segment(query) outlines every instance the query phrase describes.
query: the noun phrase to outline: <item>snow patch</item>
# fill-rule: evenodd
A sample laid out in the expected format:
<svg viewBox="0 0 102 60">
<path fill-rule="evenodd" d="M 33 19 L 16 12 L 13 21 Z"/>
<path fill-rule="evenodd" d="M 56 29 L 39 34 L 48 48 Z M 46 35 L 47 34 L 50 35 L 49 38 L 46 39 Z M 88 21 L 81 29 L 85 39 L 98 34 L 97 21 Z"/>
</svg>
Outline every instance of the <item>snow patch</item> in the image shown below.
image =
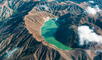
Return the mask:
<svg viewBox="0 0 102 60">
<path fill-rule="evenodd" d="M 89 3 L 94 3 L 94 1 L 89 1 Z"/>
<path fill-rule="evenodd" d="M 16 48 L 10 51 L 6 51 L 7 55 L 6 54 L 7 58 L 8 58 L 14 54 L 18 49 L 19 48 Z"/>
<path fill-rule="evenodd" d="M 98 12 L 102 11 L 101 10 L 98 5 L 95 5 L 95 7 L 97 11 Z"/>
</svg>

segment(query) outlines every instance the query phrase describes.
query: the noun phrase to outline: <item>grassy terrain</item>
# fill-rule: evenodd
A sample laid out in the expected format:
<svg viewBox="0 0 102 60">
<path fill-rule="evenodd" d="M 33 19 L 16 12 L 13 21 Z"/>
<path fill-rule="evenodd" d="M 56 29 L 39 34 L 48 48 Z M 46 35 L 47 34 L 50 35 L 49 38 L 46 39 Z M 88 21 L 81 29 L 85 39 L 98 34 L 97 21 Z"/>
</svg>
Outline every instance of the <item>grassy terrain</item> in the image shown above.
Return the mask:
<svg viewBox="0 0 102 60">
<path fill-rule="evenodd" d="M 46 41 L 51 44 L 55 45 L 56 47 L 61 49 L 64 50 L 69 50 L 73 49 L 63 44 L 57 40 L 55 39 L 54 34 L 56 31 L 58 27 L 55 22 L 54 20 L 49 20 L 46 22 L 45 23 L 42 27 L 41 30 L 43 38 L 44 36 L 45 41 Z"/>
</svg>

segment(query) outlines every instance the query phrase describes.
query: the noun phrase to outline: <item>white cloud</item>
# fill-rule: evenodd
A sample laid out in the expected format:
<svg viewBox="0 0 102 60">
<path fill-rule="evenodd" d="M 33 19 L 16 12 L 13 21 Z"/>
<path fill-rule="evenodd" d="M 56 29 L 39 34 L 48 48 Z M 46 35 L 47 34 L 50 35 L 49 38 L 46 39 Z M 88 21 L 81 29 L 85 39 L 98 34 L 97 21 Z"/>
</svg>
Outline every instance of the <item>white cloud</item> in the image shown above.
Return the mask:
<svg viewBox="0 0 102 60">
<path fill-rule="evenodd" d="M 93 7 L 88 6 L 86 9 L 86 12 L 89 14 L 96 15 L 98 11 L 99 13 L 101 10 L 98 5 L 96 5 Z"/>
<path fill-rule="evenodd" d="M 86 9 L 87 13 L 94 15 L 97 13 L 96 9 L 88 6 Z"/>
<path fill-rule="evenodd" d="M 88 42 L 93 42 L 102 43 L 102 36 L 96 34 L 93 30 L 88 27 L 90 26 L 84 26 L 86 25 L 82 26 L 79 26 L 78 29 L 78 33 L 80 40 L 80 45 L 84 45 L 86 41 L 86 44 L 90 43 Z"/>
</svg>

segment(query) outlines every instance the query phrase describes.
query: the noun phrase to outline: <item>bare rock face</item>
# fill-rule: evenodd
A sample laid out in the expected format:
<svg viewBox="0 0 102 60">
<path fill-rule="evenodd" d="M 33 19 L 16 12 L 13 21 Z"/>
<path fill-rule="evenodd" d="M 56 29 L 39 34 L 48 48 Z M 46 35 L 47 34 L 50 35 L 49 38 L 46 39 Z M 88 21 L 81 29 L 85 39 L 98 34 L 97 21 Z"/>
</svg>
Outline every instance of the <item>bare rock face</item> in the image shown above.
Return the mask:
<svg viewBox="0 0 102 60">
<path fill-rule="evenodd" d="M 26 3 L 33 1 L 31 0 L 2 0 L 0 3 L 0 21 L 4 20 L 5 19 L 6 19 L 14 14 L 19 12 L 18 9 L 23 6 L 24 7 L 23 5 Z"/>
<path fill-rule="evenodd" d="M 35 10 L 34 8 L 31 12 L 30 11 L 28 15 L 26 15 L 26 17 L 25 17 L 25 25 L 26 27 L 29 30 L 30 33 L 34 35 L 34 36 L 38 41 L 43 41 L 44 39 L 42 38 L 42 36 L 41 36 L 41 32 L 40 32 L 41 26 L 43 25 L 45 21 L 47 20 L 47 17 L 49 20 L 50 18 L 54 18 L 55 16 L 51 15 L 50 13 L 47 13 L 47 12 L 40 12 Z M 33 26 L 34 28 L 32 28 Z M 36 28 L 36 29 L 35 28 Z"/>
<path fill-rule="evenodd" d="M 102 55 L 101 54 L 101 48 L 102 50 L 101 44 L 95 45 L 90 47 L 89 45 L 88 49 L 84 48 L 88 45 L 83 46 L 79 46 L 78 40 L 78 36 L 77 32 L 78 26 L 83 25 L 87 25 L 96 29 L 95 32 L 100 35 L 102 35 L 102 27 L 100 24 L 102 23 L 101 18 L 102 15 L 100 13 L 97 17 L 91 16 L 89 15 L 91 14 L 83 13 L 85 10 L 85 5 L 78 4 L 74 2 L 70 1 L 62 2 L 37 2 L 29 0 L 14 0 L 10 1 L 8 0 L 4 0 L 4 1 L 0 3 L 2 7 L 0 10 L 4 12 L 0 12 L 1 13 L 0 17 L 3 17 L 1 18 L 0 19 L 2 20 L 0 23 L 0 60 L 95 60 L 99 59 L 101 60 Z M 67 46 L 69 46 L 73 48 L 73 50 L 66 50 L 58 49 L 56 46 L 49 43 L 45 41 L 41 34 L 41 28 L 47 20 L 52 19 L 53 18 L 58 18 L 56 22 L 57 23 L 59 27 L 56 33 L 55 34 L 55 38 Z M 65 33 L 60 33 L 63 29 Z M 62 40 L 63 39 L 67 42 L 63 42 Z M 3 9 L 5 8 L 2 6 L 4 6 L 8 9 Z M 68 33 L 67 34 L 67 35 L 64 34 Z M 60 38 L 57 37 L 60 36 Z M 13 5 L 14 3 L 14 7 Z M 68 31 L 70 32 L 67 32 Z"/>
<path fill-rule="evenodd" d="M 91 27 L 99 28 L 98 30 L 97 28 L 96 32 L 97 34 L 99 29 L 101 31 L 101 28 L 99 26 L 98 27 L 96 23 L 98 19 L 97 18 L 101 17 L 101 15 L 97 17 L 94 17 L 93 15 L 93 17 L 86 13 L 84 13 L 85 10 L 84 9 L 85 5 L 78 4 L 70 1 L 66 1 L 68 2 L 58 3 L 57 2 L 53 3 L 41 2 L 35 6 L 31 12 L 29 12 L 29 13 L 25 18 L 25 23 L 26 27 L 31 34 L 33 34 L 34 37 L 39 41 L 45 42 L 44 39 L 44 38 L 41 37 L 41 34 L 40 30 L 38 30 L 42 28 L 41 27 L 44 23 L 45 22 L 47 21 L 44 21 L 49 19 L 46 18 L 56 18 L 54 17 L 55 16 L 57 17 L 59 17 L 56 23 L 59 23 L 62 28 L 63 28 L 67 28 L 63 26 L 66 25 L 68 28 L 68 26 L 74 31 L 72 32 L 77 33 L 77 30 L 78 26 L 83 25 L 87 25 Z M 90 46 L 89 44 L 89 47 L 86 45 L 86 48 L 85 48 L 85 46 L 81 47 L 83 46 L 77 46 L 78 43 L 77 40 L 78 37 L 77 34 L 75 35 L 75 34 L 73 35 L 69 33 L 69 35 L 70 35 L 69 39 L 73 39 L 68 41 L 67 40 L 66 43 L 64 41 L 64 45 L 65 44 L 72 47 L 75 48 L 84 48 L 86 49 L 87 48 L 91 49 L 93 50 L 81 50 L 85 52 L 80 53 L 81 49 L 75 50 L 74 50 L 75 52 L 70 51 L 68 52 L 63 51 L 65 52 L 61 51 L 63 50 L 58 50 L 61 54 L 63 56 L 63 55 L 68 56 L 72 56 L 75 54 L 78 54 L 79 52 L 79 55 L 83 53 L 87 53 L 83 55 L 80 56 L 87 56 L 85 57 L 88 59 L 92 59 L 92 60 L 94 59 L 96 54 L 95 53 L 94 51 L 99 49 L 99 50 L 101 49 L 101 45 L 94 45 Z M 57 31 L 59 32 L 56 32 L 56 34 L 61 35 L 60 38 L 58 37 L 57 39 L 61 40 L 60 39 L 64 40 L 62 39 L 66 40 L 62 37 L 66 35 L 65 34 L 63 35 L 62 33 L 60 34 L 61 31 Z M 54 16 L 51 17 L 50 15 L 49 17 L 49 14 L 52 15 L 50 14 L 54 15 Z M 35 27 L 33 26 L 38 27 L 35 29 L 31 27 Z M 38 14 L 36 15 L 35 13 L 34 15 L 34 11 Z M 38 23 L 32 23 L 36 21 Z M 79 51 L 78 53 L 74 53 L 77 51 Z M 71 57 L 66 58 L 65 57 L 63 58 L 67 59 Z M 42 16 L 43 18 L 42 18 L 38 16 Z M 30 23 L 31 23 L 31 25 L 27 24 Z M 99 32 L 100 35 L 102 33 L 100 32 Z M 75 39 L 74 35 L 75 36 L 77 37 Z M 61 42 L 63 43 L 63 41 L 59 41 Z M 50 47 L 52 45 L 48 45 Z M 77 58 L 77 56 L 73 56 L 75 57 Z M 88 58 L 86 57 L 90 57 L 91 58 Z M 65 32 L 66 29 L 64 29 Z M 70 30 L 69 30 L 70 32 L 72 31 Z M 70 38 L 71 36 L 72 36 L 72 38 Z M 67 42 L 71 42 L 69 43 L 67 43 Z M 56 50 L 58 49 L 54 48 Z M 89 56 L 86 55 L 88 54 Z M 42 19 L 46 19 L 44 20 Z M 37 32 L 38 32 L 39 32 L 38 34 Z M 36 32 L 37 34 L 36 36 Z M 40 36 L 41 38 L 40 40 Z M 46 42 L 48 44 L 50 43 L 48 43 Z M 61 8 L 62 7 L 64 8 Z M 74 10 L 75 9 L 77 10 Z M 40 13 L 37 13 L 38 12 Z M 31 21 L 33 22 L 30 22 Z M 43 24 L 42 22 L 43 21 Z M 34 32 L 35 30 L 35 33 Z M 44 44 L 46 45 L 45 43 Z M 70 52 L 72 53 L 69 53 Z M 69 54 L 66 54 L 67 53 Z"/>
<path fill-rule="evenodd" d="M 1 36 L 0 41 L 0 60 L 31 60 L 29 59 L 34 60 L 53 60 L 51 59 L 56 60 L 61 59 L 61 60 L 64 58 L 60 56 L 59 52 L 49 47 L 44 45 L 40 42 L 39 42 L 35 39 L 36 38 L 31 35 L 33 34 L 30 34 L 25 26 L 23 19 L 23 17 L 27 14 L 28 10 L 24 10 L 26 11 L 21 13 L 23 14 L 18 13 L 17 15 L 16 13 L 16 16 L 9 17 L 9 19 L 4 22 L 0 23 L 3 25 L 0 27 L 1 28 L 0 31 L 0 38 Z M 26 4 L 29 5 L 24 9 L 28 9 L 33 7 L 34 3 L 30 3 Z"/>
</svg>

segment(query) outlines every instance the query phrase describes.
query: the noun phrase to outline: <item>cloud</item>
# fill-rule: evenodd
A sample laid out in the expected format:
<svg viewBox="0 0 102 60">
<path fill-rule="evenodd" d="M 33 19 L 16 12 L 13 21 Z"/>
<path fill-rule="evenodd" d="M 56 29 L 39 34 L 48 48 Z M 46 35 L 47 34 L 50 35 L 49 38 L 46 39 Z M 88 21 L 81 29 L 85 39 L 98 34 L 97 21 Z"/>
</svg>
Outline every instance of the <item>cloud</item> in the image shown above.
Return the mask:
<svg viewBox="0 0 102 60">
<path fill-rule="evenodd" d="M 96 9 L 88 6 L 86 9 L 87 13 L 94 15 L 97 13 Z"/>
<path fill-rule="evenodd" d="M 78 29 L 78 33 L 80 40 L 80 45 L 88 44 L 90 42 L 102 43 L 102 36 L 99 35 L 94 32 L 93 29 L 90 29 L 89 26 L 84 26 L 86 25 L 82 26 L 79 26 Z"/>
<path fill-rule="evenodd" d="M 96 12 L 101 12 L 101 10 L 98 5 L 96 5 L 93 7 L 88 6 L 86 9 L 86 12 L 89 14 L 96 15 L 98 13 Z"/>
</svg>

